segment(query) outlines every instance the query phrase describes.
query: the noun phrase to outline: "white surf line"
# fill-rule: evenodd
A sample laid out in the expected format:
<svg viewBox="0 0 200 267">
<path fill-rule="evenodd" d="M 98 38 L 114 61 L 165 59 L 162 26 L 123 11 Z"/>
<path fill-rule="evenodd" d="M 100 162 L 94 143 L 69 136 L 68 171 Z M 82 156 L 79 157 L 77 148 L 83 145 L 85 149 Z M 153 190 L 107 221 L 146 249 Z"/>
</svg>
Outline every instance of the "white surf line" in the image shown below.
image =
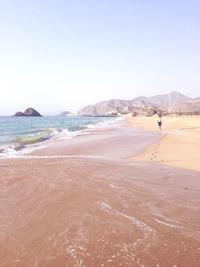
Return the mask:
<svg viewBox="0 0 200 267">
<path fill-rule="evenodd" d="M 140 163 L 125 163 L 122 165 L 133 166 L 138 166 L 142 164 Z"/>
<path fill-rule="evenodd" d="M 105 159 L 111 159 L 107 157 L 106 157 L 91 155 L 53 155 L 49 156 L 14 156 L 6 158 L 1 158 L 4 159 L 20 159 L 18 160 L 23 159 L 54 159 L 59 158 L 57 159 L 62 158 L 88 158 Z"/>
<path fill-rule="evenodd" d="M 132 216 L 125 214 L 125 213 L 113 208 L 108 204 L 104 202 L 98 202 L 98 204 L 100 207 L 100 209 L 115 216 L 120 217 L 121 217 L 127 220 L 135 226 L 139 228 L 143 233 L 143 236 L 139 238 L 138 238 L 131 243 L 131 248 L 135 248 L 141 245 L 144 246 L 144 242 L 150 238 L 158 238 L 157 231 L 156 231 L 151 227 L 143 222 Z M 127 246 L 126 245 L 125 250 L 129 256 L 130 254 L 131 251 L 129 251 Z M 121 244 L 121 251 L 124 251 L 124 244 Z M 131 260 L 134 261 L 134 258 Z M 142 266 L 144 265 L 139 265 Z"/>
<path fill-rule="evenodd" d="M 176 228 L 185 228 L 182 226 L 177 222 L 169 219 L 163 218 L 162 217 L 159 219 L 154 217 L 153 220 L 161 224 L 163 224 L 169 227 Z"/>
<path fill-rule="evenodd" d="M 114 209 L 108 204 L 104 202 L 99 202 L 100 209 L 101 209 L 107 212 L 115 215 L 118 216 L 122 217 L 126 219 L 136 226 L 141 230 L 144 232 L 144 239 L 149 238 L 147 237 L 151 234 L 156 234 L 156 231 L 151 228 L 151 227 L 139 220 L 132 216 L 126 214 L 118 210 Z"/>
</svg>

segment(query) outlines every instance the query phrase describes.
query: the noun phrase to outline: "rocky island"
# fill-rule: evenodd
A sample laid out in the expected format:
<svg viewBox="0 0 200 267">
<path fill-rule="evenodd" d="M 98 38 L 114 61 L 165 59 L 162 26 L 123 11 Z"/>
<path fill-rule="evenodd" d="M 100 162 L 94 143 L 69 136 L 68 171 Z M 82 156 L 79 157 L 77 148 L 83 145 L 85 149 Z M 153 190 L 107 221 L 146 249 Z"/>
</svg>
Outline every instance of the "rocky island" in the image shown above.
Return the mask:
<svg viewBox="0 0 200 267">
<path fill-rule="evenodd" d="M 37 117 L 35 116 L 40 117 L 42 116 L 39 112 L 32 108 L 27 108 L 24 112 L 20 112 L 20 111 L 15 113 L 14 117 L 15 116 L 20 116 L 33 117 L 31 116 Z"/>
<path fill-rule="evenodd" d="M 61 112 L 58 116 L 72 116 L 72 113 L 69 111 L 65 111 Z"/>
</svg>

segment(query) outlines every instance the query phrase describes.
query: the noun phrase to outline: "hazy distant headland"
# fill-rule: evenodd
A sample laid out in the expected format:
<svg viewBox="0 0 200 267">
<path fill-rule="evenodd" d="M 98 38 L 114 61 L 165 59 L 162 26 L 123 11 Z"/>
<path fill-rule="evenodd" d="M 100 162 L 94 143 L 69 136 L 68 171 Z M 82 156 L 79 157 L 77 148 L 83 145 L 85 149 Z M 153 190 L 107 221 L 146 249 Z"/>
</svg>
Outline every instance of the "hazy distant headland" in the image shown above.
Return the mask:
<svg viewBox="0 0 200 267">
<path fill-rule="evenodd" d="M 125 114 L 132 113 L 136 115 L 144 115 L 149 116 L 153 115 L 157 113 L 168 114 L 168 113 L 173 114 L 200 114 L 200 98 L 193 99 L 174 90 L 173 92 L 166 94 L 149 97 L 141 96 L 135 98 L 131 100 L 126 100 L 114 99 L 100 102 L 94 105 L 89 105 L 83 108 L 78 111 L 78 115 L 83 116 L 101 116 L 110 115 Z"/>
<path fill-rule="evenodd" d="M 95 104 L 86 106 L 82 108 L 75 114 L 68 111 L 59 112 L 58 116 L 76 116 L 74 115 L 83 116 L 92 116 L 96 117 L 107 116 L 115 116 L 132 113 L 135 116 L 152 116 L 155 114 L 162 114 L 189 115 L 193 114 L 198 115 L 200 114 L 200 97 L 196 98 L 192 98 L 175 91 L 167 94 L 151 96 L 152 97 L 140 96 L 135 98 L 131 100 L 127 100 L 115 99 L 99 102 Z M 42 116 L 39 112 L 32 108 L 28 108 L 23 112 L 19 111 L 15 113 L 14 117 L 15 116 L 31 117 Z"/>
</svg>

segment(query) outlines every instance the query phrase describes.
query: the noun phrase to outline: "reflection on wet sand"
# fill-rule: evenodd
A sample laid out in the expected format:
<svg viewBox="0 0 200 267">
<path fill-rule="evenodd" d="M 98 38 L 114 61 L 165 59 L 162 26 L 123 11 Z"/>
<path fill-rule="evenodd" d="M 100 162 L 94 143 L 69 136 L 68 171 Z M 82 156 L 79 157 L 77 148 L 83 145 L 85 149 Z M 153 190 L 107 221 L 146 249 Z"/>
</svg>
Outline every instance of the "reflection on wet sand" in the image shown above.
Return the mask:
<svg viewBox="0 0 200 267">
<path fill-rule="evenodd" d="M 135 153 L 158 138 L 154 133 L 143 133 L 124 127 L 118 127 L 98 135 L 98 131 L 90 137 L 90 135 L 77 137 L 73 140 L 63 140 L 47 149 L 35 152 L 33 155 L 17 159 L 0 160 L 0 178 L 1 182 L 0 191 L 1 200 L 0 205 L 0 258 L 1 266 L 9 267 L 24 266 L 50 267 L 61 266 L 116 266 L 158 266 L 176 266 L 195 267 L 199 265 L 200 245 L 200 193 L 199 172 L 174 168 L 150 162 L 149 163 L 128 160 L 131 153 Z"/>
</svg>

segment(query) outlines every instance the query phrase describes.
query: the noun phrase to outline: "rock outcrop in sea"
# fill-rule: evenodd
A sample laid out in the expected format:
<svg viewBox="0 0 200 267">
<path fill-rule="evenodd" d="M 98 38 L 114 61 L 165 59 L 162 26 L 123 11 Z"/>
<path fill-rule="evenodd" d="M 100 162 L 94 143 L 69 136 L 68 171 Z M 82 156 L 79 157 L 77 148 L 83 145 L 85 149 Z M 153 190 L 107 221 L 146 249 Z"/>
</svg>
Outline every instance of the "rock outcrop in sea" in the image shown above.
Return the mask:
<svg viewBox="0 0 200 267">
<path fill-rule="evenodd" d="M 27 108 L 24 112 L 20 112 L 20 111 L 15 113 L 14 117 L 15 116 L 20 116 L 33 117 L 31 116 L 36 117 L 41 117 L 42 116 L 39 112 L 32 108 Z"/>
<path fill-rule="evenodd" d="M 65 111 L 61 112 L 58 116 L 71 116 L 73 114 L 69 111 Z"/>
</svg>

